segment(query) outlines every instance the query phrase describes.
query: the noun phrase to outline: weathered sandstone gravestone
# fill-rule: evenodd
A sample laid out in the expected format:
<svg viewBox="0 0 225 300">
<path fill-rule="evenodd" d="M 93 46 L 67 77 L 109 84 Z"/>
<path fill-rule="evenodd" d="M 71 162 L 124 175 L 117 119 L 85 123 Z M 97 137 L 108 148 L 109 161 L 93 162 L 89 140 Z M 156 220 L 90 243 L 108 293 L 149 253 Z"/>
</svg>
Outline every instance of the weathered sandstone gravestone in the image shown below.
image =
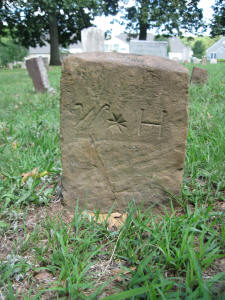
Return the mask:
<svg viewBox="0 0 225 300">
<path fill-rule="evenodd" d="M 194 67 L 192 71 L 191 79 L 191 83 L 198 84 L 204 84 L 208 82 L 209 76 L 208 71 L 204 69 L 200 68 Z"/>
<path fill-rule="evenodd" d="M 84 52 L 104 52 L 104 33 L 101 29 L 94 27 L 91 27 L 84 29 L 81 31 L 81 35 L 82 47 Z"/>
<path fill-rule="evenodd" d="M 26 60 L 26 66 L 29 74 L 32 79 L 35 89 L 36 92 L 43 92 L 41 93 L 48 91 L 52 92 L 53 90 L 50 86 L 46 69 L 44 63 L 43 59 L 40 57 L 36 57 L 38 58 L 33 58 Z"/>
<path fill-rule="evenodd" d="M 139 206 L 142 202 L 145 208 L 153 204 L 168 204 L 168 192 L 178 195 L 181 187 L 184 164 L 187 130 L 187 111 L 189 74 L 186 68 L 173 61 L 158 57 L 129 55 L 110 53 L 83 53 L 66 58 L 63 64 L 61 84 L 61 141 L 63 172 L 64 199 L 67 206 L 73 209 L 78 199 L 80 207 L 92 210 L 97 209 L 107 212 L 113 204 L 116 211 L 124 211 L 128 202 L 134 199 Z"/>
</svg>

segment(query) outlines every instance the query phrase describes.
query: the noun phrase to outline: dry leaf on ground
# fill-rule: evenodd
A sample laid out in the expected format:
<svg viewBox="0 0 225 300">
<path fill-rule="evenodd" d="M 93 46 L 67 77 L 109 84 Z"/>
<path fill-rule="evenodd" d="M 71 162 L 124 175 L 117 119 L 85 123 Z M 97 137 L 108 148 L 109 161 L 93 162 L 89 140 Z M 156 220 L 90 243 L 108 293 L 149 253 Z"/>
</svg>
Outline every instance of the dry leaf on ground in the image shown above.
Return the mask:
<svg viewBox="0 0 225 300">
<path fill-rule="evenodd" d="M 99 214 L 97 219 L 97 223 L 100 224 L 106 222 L 108 223 L 108 226 L 110 230 L 114 228 L 121 228 L 123 225 L 127 217 L 127 214 L 125 213 L 123 214 L 116 212 L 110 215 L 106 214 Z M 90 219 L 92 218 L 96 219 L 96 215 L 92 212 L 89 212 L 86 211 L 82 212 L 82 215 L 86 216 Z"/>
<path fill-rule="evenodd" d="M 44 281 L 51 281 L 53 279 L 53 275 L 50 273 L 46 271 L 42 271 L 37 274 L 35 276 L 36 279 L 43 282 Z"/>
<path fill-rule="evenodd" d="M 12 142 L 12 147 L 15 151 L 17 148 L 17 143 L 16 142 Z"/>
<path fill-rule="evenodd" d="M 22 178 L 22 183 L 26 183 L 26 181 L 27 181 L 29 177 L 38 178 L 42 177 L 48 174 L 48 172 L 46 171 L 41 172 L 39 175 L 38 170 L 37 168 L 33 169 L 32 171 L 25 173 L 23 173 L 21 174 Z"/>
<path fill-rule="evenodd" d="M 120 275 L 129 275 L 131 272 L 136 270 L 136 267 L 133 267 L 129 268 L 129 271 L 127 268 L 126 270 L 118 269 L 111 270 L 113 276 L 118 274 L 118 278 L 117 276 L 115 280 L 119 282 L 122 282 L 123 280 L 122 276 Z"/>
</svg>

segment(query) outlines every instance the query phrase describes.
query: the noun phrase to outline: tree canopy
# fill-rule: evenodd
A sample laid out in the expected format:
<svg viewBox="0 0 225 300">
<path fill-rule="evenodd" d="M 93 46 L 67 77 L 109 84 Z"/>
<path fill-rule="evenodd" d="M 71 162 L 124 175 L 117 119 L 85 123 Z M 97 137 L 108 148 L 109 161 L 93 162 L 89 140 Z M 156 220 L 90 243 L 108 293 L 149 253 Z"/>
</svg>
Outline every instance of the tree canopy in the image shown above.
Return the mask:
<svg viewBox="0 0 225 300">
<path fill-rule="evenodd" d="M 34 47 L 38 45 L 43 46 L 45 42 L 49 42 L 51 47 L 51 57 L 50 64 L 55 65 L 60 65 L 59 49 L 59 45 L 65 47 L 80 40 L 81 30 L 84 28 L 91 26 L 95 16 L 103 14 L 107 15 L 116 13 L 118 8 L 118 0 L 38 0 L 21 0 L 13 1 L 3 0 L 0 18 L 0 30 L 3 30 L 5 20 L 13 38 L 20 41 L 25 47 L 33 46 Z"/>
<path fill-rule="evenodd" d="M 9 63 L 16 61 L 21 61 L 27 54 L 28 50 L 24 47 L 19 44 L 14 42 L 10 36 L 9 34 L 7 37 L 4 37 L 0 39 L 0 64 L 1 66 L 5 66 Z"/>
<path fill-rule="evenodd" d="M 201 59 L 202 57 L 205 53 L 205 51 L 206 49 L 204 44 L 203 41 L 199 40 L 196 40 L 194 44 L 192 49 L 193 51 L 194 56 Z"/>
<path fill-rule="evenodd" d="M 225 5 L 224 0 L 216 0 L 215 3 L 215 5 L 213 7 L 214 12 L 212 22 L 210 26 L 211 28 L 211 35 L 214 36 L 221 35 L 225 35 Z"/>
<path fill-rule="evenodd" d="M 197 32 L 200 27 L 204 28 L 202 21 L 203 16 L 202 9 L 199 9 L 198 6 L 199 0 L 167 0 L 169 1 L 161 0 L 135 0 L 135 5 L 129 6 L 128 7 L 124 6 L 124 10 L 123 19 L 126 20 L 127 25 L 127 29 L 129 33 L 137 33 L 140 40 L 145 40 L 147 36 L 147 30 L 152 28 L 156 28 L 168 34 L 179 35 L 181 34 L 181 31 L 192 32 Z M 123 0 L 123 4 L 128 4 L 128 0 Z"/>
</svg>

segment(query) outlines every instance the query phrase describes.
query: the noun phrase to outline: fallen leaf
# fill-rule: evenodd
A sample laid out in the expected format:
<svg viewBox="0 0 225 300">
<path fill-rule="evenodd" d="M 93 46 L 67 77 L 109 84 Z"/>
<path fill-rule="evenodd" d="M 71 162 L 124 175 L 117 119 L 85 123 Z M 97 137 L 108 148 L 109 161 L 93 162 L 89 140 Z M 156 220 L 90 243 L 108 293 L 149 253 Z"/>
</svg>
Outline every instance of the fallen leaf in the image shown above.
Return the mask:
<svg viewBox="0 0 225 300">
<path fill-rule="evenodd" d="M 110 215 L 106 214 L 99 214 L 98 216 L 97 223 L 100 224 L 106 222 L 108 223 L 108 227 L 111 231 L 114 228 L 121 228 L 123 225 L 127 217 L 127 215 L 126 213 L 122 214 L 118 212 L 115 212 Z M 96 216 L 93 212 L 89 212 L 85 211 L 81 214 L 85 216 L 90 220 L 93 218 L 96 220 Z"/>
<path fill-rule="evenodd" d="M 42 172 L 37 176 L 39 177 L 43 177 L 47 175 L 48 175 L 48 171 L 44 171 Z"/>
<path fill-rule="evenodd" d="M 22 173 L 21 177 L 22 175 L 22 183 L 26 183 L 26 181 L 27 181 L 29 177 L 34 177 L 32 178 L 37 177 L 38 173 L 38 169 L 36 168 L 31 171 L 26 173 Z"/>
<path fill-rule="evenodd" d="M 136 267 L 132 267 L 130 268 L 125 270 L 121 269 L 117 269 L 111 270 L 113 276 L 119 274 L 117 275 L 119 276 L 114 279 L 119 282 L 123 282 L 122 274 L 123 275 L 127 275 L 131 273 L 131 272 L 136 270 Z"/>
<path fill-rule="evenodd" d="M 15 151 L 17 148 L 17 143 L 16 142 L 12 142 L 12 146 Z"/>
<path fill-rule="evenodd" d="M 43 177 L 49 174 L 48 171 L 44 171 L 39 174 L 38 171 L 38 169 L 36 168 L 31 171 L 26 173 L 24 173 L 20 176 L 22 176 L 22 183 L 26 183 L 26 181 L 27 181 L 29 177 L 38 178 L 39 178 Z"/>
<path fill-rule="evenodd" d="M 0 173 L 0 178 L 1 180 L 5 180 L 7 178 L 5 177 L 1 174 Z"/>
<path fill-rule="evenodd" d="M 212 117 L 209 112 L 207 112 L 208 118 L 211 119 Z"/>
<path fill-rule="evenodd" d="M 43 271 L 41 272 L 36 275 L 35 276 L 36 279 L 40 281 L 49 281 L 53 279 L 53 275 L 50 273 L 46 271 Z"/>
</svg>

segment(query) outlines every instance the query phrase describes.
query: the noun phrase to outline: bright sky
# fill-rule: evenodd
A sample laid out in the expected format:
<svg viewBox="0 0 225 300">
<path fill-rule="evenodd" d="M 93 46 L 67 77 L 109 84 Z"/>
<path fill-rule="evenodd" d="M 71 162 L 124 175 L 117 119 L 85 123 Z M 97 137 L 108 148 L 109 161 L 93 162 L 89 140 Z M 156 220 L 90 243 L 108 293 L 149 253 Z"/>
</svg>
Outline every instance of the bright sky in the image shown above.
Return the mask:
<svg viewBox="0 0 225 300">
<path fill-rule="evenodd" d="M 116 22 L 113 23 L 115 24 L 110 24 L 111 20 L 112 22 L 113 17 L 96 17 L 94 24 L 99 28 L 100 28 L 104 31 L 112 29 L 112 35 L 117 35 L 125 30 L 125 27 L 120 25 Z M 199 8 L 203 8 L 204 19 L 207 23 L 209 21 L 212 16 L 213 12 L 213 11 L 211 7 L 213 4 L 214 6 L 215 0 L 200 0 L 199 4 Z M 120 15 L 118 13 L 117 20 L 121 19 L 120 18 Z M 209 31 L 208 31 L 204 34 L 209 34 Z M 152 31 L 150 32 L 154 33 L 154 31 Z"/>
</svg>

